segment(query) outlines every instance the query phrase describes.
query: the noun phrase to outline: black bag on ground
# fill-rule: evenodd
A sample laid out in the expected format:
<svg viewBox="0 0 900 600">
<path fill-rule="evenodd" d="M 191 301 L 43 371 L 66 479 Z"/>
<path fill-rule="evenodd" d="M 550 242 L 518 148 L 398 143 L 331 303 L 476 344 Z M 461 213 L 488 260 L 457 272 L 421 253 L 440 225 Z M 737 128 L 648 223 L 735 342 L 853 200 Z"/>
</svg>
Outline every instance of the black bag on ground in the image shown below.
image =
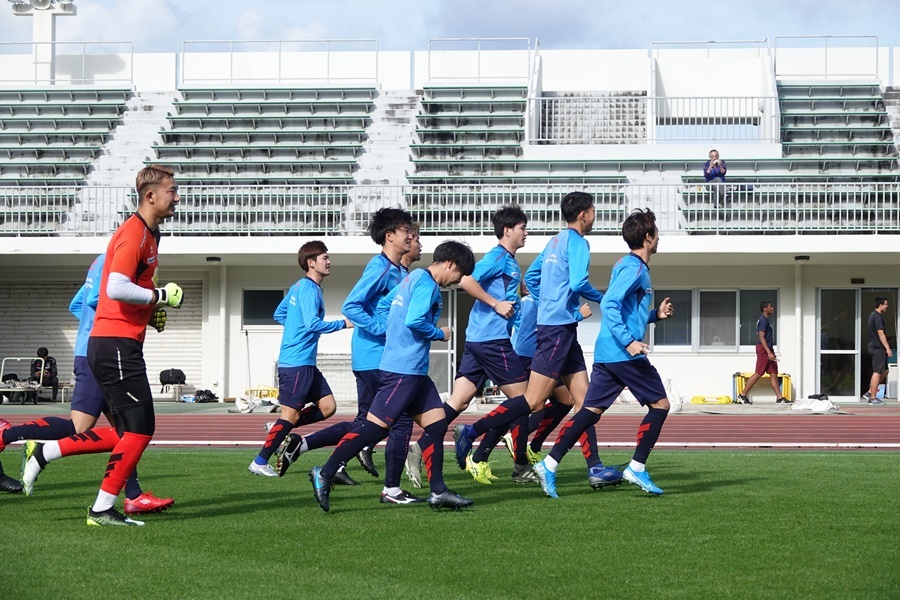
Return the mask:
<svg viewBox="0 0 900 600">
<path fill-rule="evenodd" d="M 184 372 L 179 369 L 168 369 L 160 372 L 159 378 L 161 385 L 184 385 L 186 382 L 186 377 Z"/>
<path fill-rule="evenodd" d="M 200 403 L 217 402 L 218 398 L 211 390 L 201 389 L 196 391 L 194 397 L 196 403 Z"/>
</svg>

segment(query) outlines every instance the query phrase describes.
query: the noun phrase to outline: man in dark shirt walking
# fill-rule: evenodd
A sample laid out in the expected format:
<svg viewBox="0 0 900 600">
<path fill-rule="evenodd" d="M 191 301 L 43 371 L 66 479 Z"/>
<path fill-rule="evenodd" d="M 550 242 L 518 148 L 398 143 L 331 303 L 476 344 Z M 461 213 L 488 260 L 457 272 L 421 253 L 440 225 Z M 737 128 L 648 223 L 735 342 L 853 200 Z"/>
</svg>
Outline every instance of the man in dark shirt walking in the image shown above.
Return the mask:
<svg viewBox="0 0 900 600">
<path fill-rule="evenodd" d="M 768 373 L 770 382 L 775 393 L 777 403 L 788 402 L 782 395 L 777 376 L 778 370 L 777 361 L 774 351 L 774 333 L 770 320 L 774 313 L 774 305 L 768 301 L 760 302 L 761 315 L 757 323 L 757 329 L 758 341 L 756 345 L 757 362 L 754 374 L 748 379 L 744 388 L 737 398 L 737 403 L 748 404 L 752 403 L 747 395 L 752 388 L 763 375 Z"/>
<path fill-rule="evenodd" d="M 876 297 L 875 302 L 875 308 L 869 316 L 868 323 L 868 347 L 872 362 L 872 375 L 870 380 L 869 391 L 863 395 L 861 399 L 872 405 L 884 405 L 883 401 L 877 398 L 878 387 L 885 379 L 888 373 L 887 359 L 893 355 L 885 334 L 885 323 L 883 315 L 888 307 L 888 300 L 884 297 Z"/>
</svg>

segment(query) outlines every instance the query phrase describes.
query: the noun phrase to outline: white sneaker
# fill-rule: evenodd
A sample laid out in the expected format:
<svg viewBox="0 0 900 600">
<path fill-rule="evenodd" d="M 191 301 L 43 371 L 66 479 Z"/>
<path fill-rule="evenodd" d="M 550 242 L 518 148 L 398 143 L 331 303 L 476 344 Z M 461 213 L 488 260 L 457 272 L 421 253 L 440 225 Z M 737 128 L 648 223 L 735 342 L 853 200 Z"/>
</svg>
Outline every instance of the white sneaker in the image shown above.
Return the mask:
<svg viewBox="0 0 900 600">
<path fill-rule="evenodd" d="M 249 472 L 253 474 L 258 475 L 269 477 L 278 477 L 278 473 L 268 464 L 262 465 L 258 465 L 255 461 L 250 463 Z"/>
<path fill-rule="evenodd" d="M 22 469 L 22 480 L 23 490 L 26 496 L 32 496 L 36 480 L 43 469 L 39 464 L 37 459 L 34 454 L 39 444 L 29 439 L 26 443 L 24 456 L 25 463 Z"/>
<path fill-rule="evenodd" d="M 406 475 L 412 483 L 415 488 L 422 488 L 421 472 L 422 464 L 422 455 L 420 445 L 414 441 L 409 450 L 405 464 Z"/>
</svg>

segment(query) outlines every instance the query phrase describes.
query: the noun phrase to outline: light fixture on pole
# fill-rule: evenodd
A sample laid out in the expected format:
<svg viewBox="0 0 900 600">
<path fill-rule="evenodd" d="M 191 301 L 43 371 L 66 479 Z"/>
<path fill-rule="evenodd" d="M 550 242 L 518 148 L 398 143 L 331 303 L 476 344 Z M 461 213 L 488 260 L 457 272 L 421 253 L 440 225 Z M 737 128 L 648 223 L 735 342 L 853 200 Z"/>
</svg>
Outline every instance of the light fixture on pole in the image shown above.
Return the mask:
<svg viewBox="0 0 900 600">
<path fill-rule="evenodd" d="M 808 255 L 798 255 L 794 257 L 794 260 L 798 263 L 804 264 L 809 262 L 810 260 L 810 256 Z"/>
</svg>

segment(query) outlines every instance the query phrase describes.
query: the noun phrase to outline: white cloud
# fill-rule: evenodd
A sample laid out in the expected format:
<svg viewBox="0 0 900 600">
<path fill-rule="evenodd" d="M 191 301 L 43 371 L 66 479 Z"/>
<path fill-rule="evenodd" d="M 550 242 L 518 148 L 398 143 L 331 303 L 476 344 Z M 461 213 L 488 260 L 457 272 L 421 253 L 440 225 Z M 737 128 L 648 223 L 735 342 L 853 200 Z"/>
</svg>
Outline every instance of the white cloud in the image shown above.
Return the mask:
<svg viewBox="0 0 900 600">
<path fill-rule="evenodd" d="M 78 16 L 60 18 L 57 22 L 57 40 L 62 41 L 132 41 L 136 50 L 159 51 L 161 44 L 169 45 L 172 39 L 182 37 L 182 22 L 176 14 L 170 0 L 133 0 L 108 3 L 84 0 L 76 2 Z"/>
<path fill-rule="evenodd" d="M 543 48 L 627 48 L 648 49 L 653 41 L 761 39 L 768 36 L 807 34 L 878 34 L 880 46 L 900 46 L 900 32 L 895 25 L 900 18 L 900 3 L 881 0 L 794 0 L 756 0 L 752 2 L 721 2 L 710 12 L 708 0 L 644 0 L 640 3 L 605 0 L 310 0 L 265 3 L 234 0 L 75 0 L 79 16 L 61 18 L 57 23 L 58 39 L 72 41 L 132 41 L 136 52 L 179 52 L 182 42 L 201 40 L 348 38 L 377 39 L 380 48 L 388 50 L 424 50 L 430 37 L 539 37 Z M 6 2 L 0 3 L 0 41 L 31 41 L 30 19 L 13 16 Z"/>
<path fill-rule="evenodd" d="M 262 34 L 263 22 L 263 17 L 259 12 L 253 9 L 248 9 L 239 16 L 236 22 L 237 35 L 241 39 L 259 39 Z"/>
</svg>

